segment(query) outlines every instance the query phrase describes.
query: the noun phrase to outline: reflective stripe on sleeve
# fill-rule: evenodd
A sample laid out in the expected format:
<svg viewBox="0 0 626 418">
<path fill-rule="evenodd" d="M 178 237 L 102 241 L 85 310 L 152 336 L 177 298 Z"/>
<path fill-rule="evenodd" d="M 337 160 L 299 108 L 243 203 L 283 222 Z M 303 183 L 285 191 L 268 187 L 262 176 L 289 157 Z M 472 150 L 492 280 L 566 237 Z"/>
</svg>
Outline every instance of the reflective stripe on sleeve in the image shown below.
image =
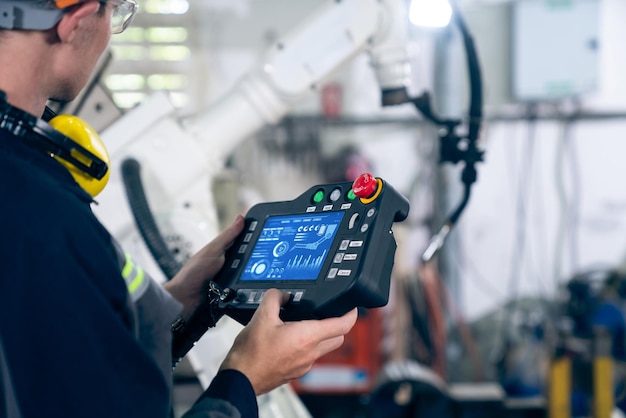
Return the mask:
<svg viewBox="0 0 626 418">
<path fill-rule="evenodd" d="M 142 296 L 149 284 L 145 274 L 142 268 L 134 263 L 130 255 L 126 252 L 125 257 L 125 263 L 121 273 L 126 283 L 128 291 L 133 302 L 137 301 Z"/>
</svg>

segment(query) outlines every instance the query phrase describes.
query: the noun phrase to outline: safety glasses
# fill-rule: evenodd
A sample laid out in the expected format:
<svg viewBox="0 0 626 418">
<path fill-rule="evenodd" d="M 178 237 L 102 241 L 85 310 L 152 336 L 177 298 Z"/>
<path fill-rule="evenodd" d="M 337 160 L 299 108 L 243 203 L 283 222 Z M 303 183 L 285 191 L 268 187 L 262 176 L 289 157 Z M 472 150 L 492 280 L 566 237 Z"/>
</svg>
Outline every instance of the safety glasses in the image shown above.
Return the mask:
<svg viewBox="0 0 626 418">
<path fill-rule="evenodd" d="M 113 7 L 113 12 L 111 22 L 111 34 L 120 34 L 130 25 L 133 20 L 138 8 L 138 6 L 135 0 L 111 0 L 110 2 Z"/>
</svg>

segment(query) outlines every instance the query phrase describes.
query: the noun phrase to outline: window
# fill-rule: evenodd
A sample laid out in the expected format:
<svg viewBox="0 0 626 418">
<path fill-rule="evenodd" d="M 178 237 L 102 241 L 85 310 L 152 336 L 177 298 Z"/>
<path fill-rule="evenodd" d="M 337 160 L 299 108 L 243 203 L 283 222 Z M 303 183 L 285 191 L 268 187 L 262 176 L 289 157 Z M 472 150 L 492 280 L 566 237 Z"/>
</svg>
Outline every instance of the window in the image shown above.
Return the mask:
<svg viewBox="0 0 626 418">
<path fill-rule="evenodd" d="M 107 70 L 104 83 L 112 93 L 115 103 L 121 108 L 133 108 L 154 91 L 168 91 L 175 107 L 193 111 L 191 98 L 194 82 L 189 80 L 193 75 L 194 57 L 192 51 L 192 43 L 194 39 L 194 21 L 191 17 L 189 0 L 143 0 L 138 13 L 131 27 L 121 34 L 112 36 L 111 47 L 114 59 Z"/>
</svg>

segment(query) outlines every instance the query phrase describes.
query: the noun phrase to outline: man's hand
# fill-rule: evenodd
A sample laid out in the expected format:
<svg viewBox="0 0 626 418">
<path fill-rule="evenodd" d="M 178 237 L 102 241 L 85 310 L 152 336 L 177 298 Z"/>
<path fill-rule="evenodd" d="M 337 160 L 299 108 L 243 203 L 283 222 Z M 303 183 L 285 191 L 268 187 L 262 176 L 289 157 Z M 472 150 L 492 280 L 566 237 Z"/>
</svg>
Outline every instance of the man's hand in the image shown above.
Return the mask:
<svg viewBox="0 0 626 418">
<path fill-rule="evenodd" d="M 233 223 L 223 231 L 219 235 L 190 258 L 176 276 L 170 281 L 163 285 L 168 292 L 184 305 L 181 315 L 187 321 L 206 296 L 207 282 L 217 274 L 224 264 L 226 251 L 232 244 L 235 239 L 242 230 L 244 225 L 244 218 L 241 216 L 237 216 Z"/>
<path fill-rule="evenodd" d="M 249 323 L 235 339 L 233 346 L 222 364 L 221 369 L 236 369 L 248 377 L 257 395 L 265 393 L 293 379 L 300 377 L 310 370 L 315 360 L 327 353 L 343 345 L 344 337 L 357 321 L 357 308 L 340 317 L 316 320 L 284 322 L 279 318 L 280 309 L 289 299 L 289 295 L 276 289 L 271 289 L 266 292 L 260 305 Z"/>
</svg>

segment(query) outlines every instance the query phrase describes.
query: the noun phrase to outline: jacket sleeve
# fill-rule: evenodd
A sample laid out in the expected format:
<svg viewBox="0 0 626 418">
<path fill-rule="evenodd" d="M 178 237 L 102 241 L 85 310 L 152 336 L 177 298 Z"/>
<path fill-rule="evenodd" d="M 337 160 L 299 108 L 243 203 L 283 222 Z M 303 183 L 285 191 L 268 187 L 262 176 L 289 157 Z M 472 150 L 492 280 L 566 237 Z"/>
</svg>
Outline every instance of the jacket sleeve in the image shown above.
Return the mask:
<svg viewBox="0 0 626 418">
<path fill-rule="evenodd" d="M 256 398 L 253 387 L 245 375 L 238 371 L 234 370 L 221 370 L 215 377 L 207 389 L 194 405 L 182 418 L 258 418 L 258 407 Z"/>
<path fill-rule="evenodd" d="M 134 261 L 130 254 L 124 252 L 120 245 L 112 238 L 112 243 L 115 250 L 121 274 L 125 281 L 130 299 L 133 303 L 134 312 L 136 316 L 135 332 L 140 344 L 155 360 L 168 382 L 172 381 L 172 367 L 171 348 L 172 340 L 171 325 L 182 310 L 182 305 L 177 301 L 158 283 Z"/>
<path fill-rule="evenodd" d="M 138 339 L 140 344 L 155 360 L 169 384 L 172 380 L 172 354 L 171 350 L 172 338 L 171 325 L 182 309 L 182 305 L 177 301 L 159 284 L 148 276 L 146 276 L 147 287 L 138 299 L 134 301 L 138 324 Z"/>
</svg>

